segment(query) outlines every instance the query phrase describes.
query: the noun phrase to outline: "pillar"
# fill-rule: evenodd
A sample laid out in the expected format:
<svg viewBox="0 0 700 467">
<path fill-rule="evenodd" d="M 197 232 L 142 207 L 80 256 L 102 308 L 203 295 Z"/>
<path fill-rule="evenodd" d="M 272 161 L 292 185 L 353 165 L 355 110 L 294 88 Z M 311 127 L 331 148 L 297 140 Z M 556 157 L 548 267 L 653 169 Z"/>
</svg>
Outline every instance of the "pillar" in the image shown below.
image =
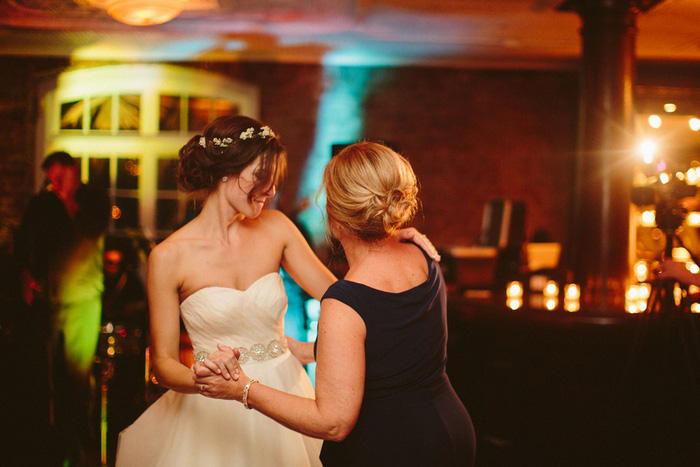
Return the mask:
<svg viewBox="0 0 700 467">
<path fill-rule="evenodd" d="M 582 42 L 578 141 L 577 149 L 568 260 L 576 281 L 582 285 L 582 306 L 607 311 L 624 310 L 624 295 L 629 277 L 628 251 L 629 245 L 629 213 L 633 163 L 633 93 L 635 65 L 636 16 L 659 0 L 567 0 L 559 6 L 559 10 L 576 12 L 582 20 L 581 34 Z"/>
</svg>

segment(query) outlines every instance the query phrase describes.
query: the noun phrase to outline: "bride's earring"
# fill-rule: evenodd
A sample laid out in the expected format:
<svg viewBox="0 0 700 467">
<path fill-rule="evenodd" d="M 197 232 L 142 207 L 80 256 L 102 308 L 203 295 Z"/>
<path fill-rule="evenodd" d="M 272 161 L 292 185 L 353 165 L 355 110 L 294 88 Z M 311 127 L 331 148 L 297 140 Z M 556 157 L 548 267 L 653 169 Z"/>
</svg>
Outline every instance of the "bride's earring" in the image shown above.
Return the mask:
<svg viewBox="0 0 700 467">
<path fill-rule="evenodd" d="M 223 182 L 227 182 L 228 180 L 228 176 L 223 176 L 221 180 Z"/>
</svg>

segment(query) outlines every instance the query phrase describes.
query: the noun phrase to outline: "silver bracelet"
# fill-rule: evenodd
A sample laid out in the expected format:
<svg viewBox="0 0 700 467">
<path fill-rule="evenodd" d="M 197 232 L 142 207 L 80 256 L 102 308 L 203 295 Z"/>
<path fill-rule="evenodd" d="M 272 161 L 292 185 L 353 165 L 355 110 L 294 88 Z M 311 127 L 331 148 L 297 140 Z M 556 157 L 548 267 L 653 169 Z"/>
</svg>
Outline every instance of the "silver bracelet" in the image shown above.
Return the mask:
<svg viewBox="0 0 700 467">
<path fill-rule="evenodd" d="M 245 386 L 243 391 L 242 402 L 245 408 L 250 410 L 251 409 L 253 408 L 248 405 L 248 397 L 249 391 L 252 385 L 256 383 L 259 383 L 259 381 L 255 379 L 250 379 L 246 385 Z"/>
</svg>

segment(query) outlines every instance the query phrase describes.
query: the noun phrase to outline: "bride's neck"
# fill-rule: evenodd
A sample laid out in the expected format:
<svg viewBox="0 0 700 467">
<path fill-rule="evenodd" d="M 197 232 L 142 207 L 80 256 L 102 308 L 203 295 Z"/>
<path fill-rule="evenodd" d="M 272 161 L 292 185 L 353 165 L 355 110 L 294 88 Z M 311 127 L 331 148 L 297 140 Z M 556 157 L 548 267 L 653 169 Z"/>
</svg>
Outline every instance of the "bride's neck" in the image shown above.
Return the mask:
<svg viewBox="0 0 700 467">
<path fill-rule="evenodd" d="M 208 231 L 209 235 L 220 236 L 224 239 L 227 238 L 231 228 L 244 219 L 244 215 L 232 208 L 230 204 L 220 197 L 214 194 L 207 198 L 203 205 L 200 213 L 197 217 L 198 222 L 202 228 Z"/>
</svg>

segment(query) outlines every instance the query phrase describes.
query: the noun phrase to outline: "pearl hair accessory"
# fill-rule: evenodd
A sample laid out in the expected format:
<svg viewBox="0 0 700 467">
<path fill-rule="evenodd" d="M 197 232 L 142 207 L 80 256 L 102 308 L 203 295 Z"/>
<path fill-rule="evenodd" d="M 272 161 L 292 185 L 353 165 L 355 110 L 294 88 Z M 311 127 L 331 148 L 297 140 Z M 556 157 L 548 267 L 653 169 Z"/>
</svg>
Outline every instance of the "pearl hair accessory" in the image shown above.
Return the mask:
<svg viewBox="0 0 700 467">
<path fill-rule="evenodd" d="M 228 180 L 228 176 L 223 176 L 221 180 L 223 182 L 227 182 Z"/>
</svg>

